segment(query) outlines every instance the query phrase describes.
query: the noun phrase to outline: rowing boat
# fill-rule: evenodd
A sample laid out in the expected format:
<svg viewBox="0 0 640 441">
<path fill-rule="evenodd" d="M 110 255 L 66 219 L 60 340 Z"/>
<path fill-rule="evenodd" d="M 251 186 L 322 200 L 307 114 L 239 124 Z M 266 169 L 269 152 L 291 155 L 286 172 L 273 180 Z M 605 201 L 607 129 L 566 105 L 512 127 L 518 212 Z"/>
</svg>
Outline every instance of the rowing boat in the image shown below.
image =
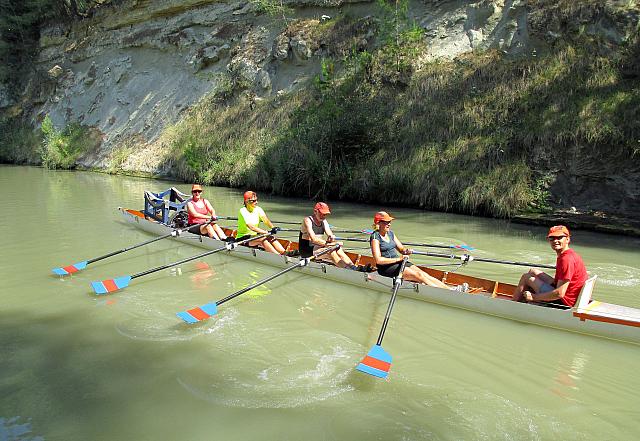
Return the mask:
<svg viewBox="0 0 640 441">
<path fill-rule="evenodd" d="M 511 293 L 516 289 L 514 285 L 453 272 L 449 272 L 418 265 L 420 269 L 452 286 L 467 283 L 471 289 L 465 293 L 407 282 L 403 282 L 399 295 L 429 302 L 450 306 L 516 321 L 633 343 L 640 344 L 640 309 L 596 301 L 592 297 L 596 276 L 592 276 L 585 284 L 574 307 L 570 309 L 559 309 L 511 301 Z M 374 273 L 365 273 L 339 268 L 323 262 L 313 262 L 296 270 L 311 275 L 389 293 L 393 285 L 392 279 Z M 242 246 L 228 252 L 238 257 L 277 267 L 286 267 L 298 263 L 298 259 L 269 253 L 259 249 Z M 172 228 L 161 222 L 146 216 L 139 210 L 119 208 L 126 221 L 147 232 L 156 235 L 165 235 L 171 232 Z M 224 246 L 224 242 L 182 231 L 175 239 L 182 242 L 208 249 L 214 249 Z M 371 256 L 351 253 L 347 253 L 356 265 L 375 264 Z M 278 239 L 288 253 L 298 250 L 297 242 Z M 228 236 L 233 230 L 225 229 Z"/>
</svg>

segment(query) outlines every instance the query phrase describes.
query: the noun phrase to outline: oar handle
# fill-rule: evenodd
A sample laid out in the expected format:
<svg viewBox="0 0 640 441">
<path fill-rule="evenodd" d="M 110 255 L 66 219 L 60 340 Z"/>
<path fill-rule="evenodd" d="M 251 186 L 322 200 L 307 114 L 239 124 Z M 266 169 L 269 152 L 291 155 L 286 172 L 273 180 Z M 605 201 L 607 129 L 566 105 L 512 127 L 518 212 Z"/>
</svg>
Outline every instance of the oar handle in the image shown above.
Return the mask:
<svg viewBox="0 0 640 441">
<path fill-rule="evenodd" d="M 320 252 L 308 259 L 302 259 L 296 264 L 280 271 L 240 290 L 231 294 L 228 296 L 216 302 L 216 307 L 254 288 L 270 281 L 282 275 L 299 267 L 306 266 L 311 260 L 315 260 L 316 258 L 328 253 L 334 251 L 339 248 L 339 245 L 335 245 Z"/>
<path fill-rule="evenodd" d="M 181 260 L 170 264 L 164 265 L 132 275 L 130 279 L 133 279 L 175 266 L 197 259 L 223 251 L 235 249 L 232 247 L 226 246 L 209 251 L 187 258 Z M 248 238 L 238 242 L 235 242 L 235 245 L 239 245 L 259 239 L 266 237 L 269 234 L 263 234 L 254 237 Z"/>
<path fill-rule="evenodd" d="M 501 264 L 545 268 L 551 269 L 555 269 L 555 266 L 552 265 L 522 262 L 501 260 L 482 258 L 472 256 L 467 254 L 459 255 L 414 251 L 414 254 L 429 256 L 434 257 L 438 257 L 455 259 L 459 259 L 465 262 L 476 261 Z"/>
<path fill-rule="evenodd" d="M 402 283 L 403 277 L 403 273 L 406 265 L 408 261 L 408 256 L 404 256 L 402 261 L 398 275 L 393 279 L 394 283 L 391 299 L 388 306 L 384 319 L 376 345 L 381 346 L 382 341 L 389 321 L 394 304 L 396 299 L 398 290 Z"/>
</svg>

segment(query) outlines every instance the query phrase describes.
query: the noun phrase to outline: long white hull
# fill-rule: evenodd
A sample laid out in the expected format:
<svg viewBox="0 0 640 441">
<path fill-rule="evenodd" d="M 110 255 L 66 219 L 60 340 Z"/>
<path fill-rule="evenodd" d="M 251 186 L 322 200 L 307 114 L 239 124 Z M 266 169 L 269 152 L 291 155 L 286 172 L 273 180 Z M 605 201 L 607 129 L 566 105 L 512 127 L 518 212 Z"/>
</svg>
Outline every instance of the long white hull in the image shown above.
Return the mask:
<svg viewBox="0 0 640 441">
<path fill-rule="evenodd" d="M 563 310 L 510 301 L 504 294 L 483 290 L 473 293 L 462 293 L 444 289 L 404 282 L 398 294 L 403 296 L 527 323 L 580 333 L 640 344 L 640 310 L 632 308 L 594 302 L 585 309 Z M 373 273 L 364 273 L 343 269 L 330 265 L 313 262 L 308 266 L 295 270 L 310 275 L 390 293 L 392 286 L 392 279 Z M 241 246 L 230 252 L 234 256 L 277 267 L 286 267 L 299 261 L 294 258 L 281 256 L 256 249 Z M 145 219 L 138 211 L 121 209 L 126 221 L 132 223 L 141 229 L 155 235 L 166 234 L 172 230 L 165 225 Z M 222 248 L 225 243 L 209 238 L 183 232 L 175 240 L 208 249 Z M 486 285 L 493 282 L 468 276 L 455 274 L 457 281 L 468 280 L 471 286 Z"/>
</svg>

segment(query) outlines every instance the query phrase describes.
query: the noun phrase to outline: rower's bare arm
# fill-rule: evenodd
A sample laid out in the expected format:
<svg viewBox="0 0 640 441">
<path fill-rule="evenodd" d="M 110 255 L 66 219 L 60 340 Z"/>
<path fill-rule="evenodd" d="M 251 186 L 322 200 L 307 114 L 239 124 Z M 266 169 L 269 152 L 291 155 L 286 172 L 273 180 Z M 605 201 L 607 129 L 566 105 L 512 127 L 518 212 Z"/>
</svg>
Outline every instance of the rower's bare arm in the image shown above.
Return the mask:
<svg viewBox="0 0 640 441">
<path fill-rule="evenodd" d="M 325 246 L 327 242 L 322 239 L 322 238 L 317 236 L 314 232 L 311 224 L 311 220 L 307 217 L 308 218 L 305 218 L 303 222 L 307 233 L 309 237 L 309 241 L 314 244 L 320 246 Z"/>
<path fill-rule="evenodd" d="M 328 222 L 325 221 L 327 220 L 323 221 L 325 226 L 325 234 L 326 234 L 328 239 L 327 240 L 326 242 L 332 242 L 335 240 L 335 236 L 332 231 L 328 223 Z"/>
<path fill-rule="evenodd" d="M 205 200 L 205 204 L 207 209 L 211 216 L 215 216 L 215 212 L 212 206 L 208 200 Z"/>
<path fill-rule="evenodd" d="M 413 249 L 405 248 L 404 246 L 401 242 L 396 235 L 394 235 L 394 239 L 396 246 L 396 248 L 400 253 L 404 255 L 408 255 L 412 253 Z"/>
<path fill-rule="evenodd" d="M 265 213 L 264 217 L 261 217 L 262 220 L 269 228 L 270 229 L 274 227 L 273 223 L 270 220 Z"/>
</svg>

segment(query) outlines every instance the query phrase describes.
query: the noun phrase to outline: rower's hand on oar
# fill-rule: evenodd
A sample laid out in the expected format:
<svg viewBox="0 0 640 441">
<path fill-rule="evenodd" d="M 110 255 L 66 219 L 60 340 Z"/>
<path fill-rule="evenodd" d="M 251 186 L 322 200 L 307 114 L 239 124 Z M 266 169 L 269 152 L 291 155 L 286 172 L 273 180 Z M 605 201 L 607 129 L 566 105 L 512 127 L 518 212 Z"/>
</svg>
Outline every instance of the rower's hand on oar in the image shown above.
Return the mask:
<svg viewBox="0 0 640 441">
<path fill-rule="evenodd" d="M 275 227 L 271 228 L 270 233 L 272 235 L 276 235 L 281 229 L 280 227 L 274 226 Z"/>
<path fill-rule="evenodd" d="M 409 248 L 405 248 L 402 252 L 402 254 L 406 256 L 411 255 L 414 251 L 413 249 Z"/>
</svg>

